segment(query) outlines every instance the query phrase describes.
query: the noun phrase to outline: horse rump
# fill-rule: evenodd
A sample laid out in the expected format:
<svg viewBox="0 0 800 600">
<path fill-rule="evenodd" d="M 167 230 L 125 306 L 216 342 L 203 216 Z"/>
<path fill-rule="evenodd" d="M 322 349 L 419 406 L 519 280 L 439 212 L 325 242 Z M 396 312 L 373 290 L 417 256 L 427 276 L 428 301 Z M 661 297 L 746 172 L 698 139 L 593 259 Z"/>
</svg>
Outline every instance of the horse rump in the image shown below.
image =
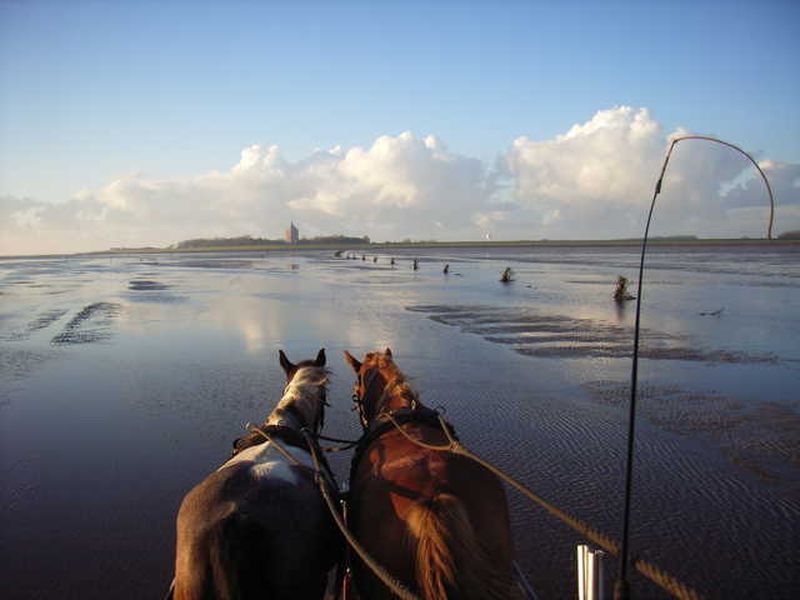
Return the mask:
<svg viewBox="0 0 800 600">
<path fill-rule="evenodd" d="M 215 473 L 193 489 L 183 501 L 178 516 L 175 600 L 270 598 L 274 600 L 306 600 L 322 598 L 327 581 L 328 572 L 338 559 L 341 548 L 338 534 L 311 480 L 297 487 L 274 481 L 253 481 L 249 465 L 236 465 Z"/>
</svg>

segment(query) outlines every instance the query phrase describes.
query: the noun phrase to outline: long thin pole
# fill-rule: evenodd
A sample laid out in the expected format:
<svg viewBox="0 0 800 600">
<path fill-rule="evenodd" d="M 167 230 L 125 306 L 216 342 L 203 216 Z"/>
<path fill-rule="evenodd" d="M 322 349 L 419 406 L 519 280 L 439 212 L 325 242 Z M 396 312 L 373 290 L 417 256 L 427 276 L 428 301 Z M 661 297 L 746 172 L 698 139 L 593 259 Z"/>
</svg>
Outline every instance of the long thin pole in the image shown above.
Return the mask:
<svg viewBox="0 0 800 600">
<path fill-rule="evenodd" d="M 769 195 L 770 207 L 767 236 L 771 241 L 774 218 L 774 199 L 771 187 L 765 174 L 756 161 L 746 152 L 733 144 L 709 136 L 695 135 L 688 135 L 673 138 L 665 157 L 660 174 L 655 186 L 647 218 L 642 244 L 637 287 L 636 307 L 631 377 L 631 390 L 628 419 L 627 451 L 625 477 L 625 487 L 623 517 L 623 530 L 619 561 L 619 572 L 614 588 L 614 600 L 627 600 L 630 596 L 630 587 L 627 578 L 627 568 L 629 548 L 629 529 L 635 432 L 635 421 L 638 377 L 638 362 L 640 339 L 641 310 L 644 268 L 648 237 L 656 200 L 661 190 L 666 169 L 675 146 L 680 142 L 686 140 L 702 140 L 722 144 L 744 155 L 755 167 L 765 183 Z"/>
</svg>

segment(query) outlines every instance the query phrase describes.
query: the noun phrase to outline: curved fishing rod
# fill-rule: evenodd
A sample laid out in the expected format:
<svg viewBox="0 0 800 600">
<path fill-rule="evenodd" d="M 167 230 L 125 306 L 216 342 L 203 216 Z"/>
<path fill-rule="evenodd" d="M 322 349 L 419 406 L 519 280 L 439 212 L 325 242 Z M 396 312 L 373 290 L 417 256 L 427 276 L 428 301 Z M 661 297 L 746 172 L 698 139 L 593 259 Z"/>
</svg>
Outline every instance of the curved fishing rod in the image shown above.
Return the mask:
<svg viewBox="0 0 800 600">
<path fill-rule="evenodd" d="M 771 241 L 774 218 L 774 199 L 772 190 L 766 175 L 756 161 L 744 150 L 733 144 L 710 136 L 698 135 L 685 135 L 673 138 L 666 155 L 654 191 L 650 206 L 642 243 L 637 290 L 631 381 L 631 393 L 629 409 L 623 524 L 621 548 L 619 559 L 619 573 L 614 589 L 614 600 L 627 600 L 630 592 L 627 577 L 627 566 L 629 546 L 629 522 L 634 444 L 634 434 L 640 334 L 640 323 L 643 273 L 649 232 L 657 196 L 660 194 L 665 173 L 674 148 L 679 142 L 687 140 L 701 140 L 720 144 L 728 147 L 745 156 L 753 165 L 761 176 L 766 186 L 769 197 L 770 207 L 767 237 Z"/>
</svg>

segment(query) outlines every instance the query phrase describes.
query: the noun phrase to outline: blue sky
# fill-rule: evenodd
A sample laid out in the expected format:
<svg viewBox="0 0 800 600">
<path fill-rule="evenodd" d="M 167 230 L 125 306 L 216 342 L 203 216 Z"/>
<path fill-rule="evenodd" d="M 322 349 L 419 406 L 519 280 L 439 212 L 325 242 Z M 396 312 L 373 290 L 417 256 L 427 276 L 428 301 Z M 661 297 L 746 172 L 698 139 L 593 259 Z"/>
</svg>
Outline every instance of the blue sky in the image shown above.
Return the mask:
<svg viewBox="0 0 800 600">
<path fill-rule="evenodd" d="M 666 134 L 680 126 L 732 140 L 761 157 L 792 164 L 800 162 L 799 2 L 646 2 L 484 3 L 372 3 L 62 3 L 6 2 L 0 5 L 0 195 L 49 203 L 66 202 L 81 190 L 100 190 L 118 178 L 137 172 L 158 181 L 229 170 L 249 144 L 278 145 L 286 161 L 305 161 L 316 148 L 369 148 L 379 136 L 412 132 L 419 138 L 433 133 L 451 152 L 481 161 L 487 168 L 503 158 L 518 137 L 549 141 L 599 112 L 621 105 L 646 109 Z"/>
</svg>

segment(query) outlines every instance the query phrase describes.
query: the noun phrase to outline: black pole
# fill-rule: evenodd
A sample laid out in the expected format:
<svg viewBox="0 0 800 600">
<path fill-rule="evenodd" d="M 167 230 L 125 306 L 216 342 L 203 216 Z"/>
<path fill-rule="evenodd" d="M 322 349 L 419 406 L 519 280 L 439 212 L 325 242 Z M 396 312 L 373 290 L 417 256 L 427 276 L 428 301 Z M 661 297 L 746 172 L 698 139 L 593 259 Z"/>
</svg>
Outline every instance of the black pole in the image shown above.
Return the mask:
<svg viewBox="0 0 800 600">
<path fill-rule="evenodd" d="M 628 421 L 628 428 L 622 539 L 620 553 L 618 577 L 614 586 L 614 600 L 627 600 L 630 596 L 630 587 L 627 577 L 627 568 L 629 548 L 629 523 L 632 486 L 636 401 L 637 397 L 638 366 L 643 276 L 648 237 L 656 200 L 661 191 L 663 180 L 672 152 L 678 142 L 685 140 L 703 140 L 718 143 L 733 149 L 744 155 L 753 165 L 761 176 L 766 186 L 770 203 L 770 210 L 767 231 L 767 236 L 771 241 L 774 218 L 774 199 L 771 187 L 765 174 L 756 161 L 746 152 L 733 144 L 709 136 L 697 135 L 688 135 L 673 138 L 664 160 L 660 174 L 656 184 L 650 206 L 642 243 L 637 290 L 635 323 L 631 378 L 631 390 Z"/>
<path fill-rule="evenodd" d="M 631 393 L 629 407 L 624 501 L 622 542 L 621 546 L 618 577 L 614 587 L 614 600 L 627 600 L 630 596 L 629 584 L 627 580 L 627 566 L 630 506 L 631 501 L 635 422 L 636 398 L 638 374 L 638 364 L 643 276 L 648 236 L 656 199 L 661 190 L 662 182 L 668 161 L 676 141 L 673 141 L 668 151 L 658 180 L 656 184 L 650 206 L 642 243 L 637 289 L 636 308 L 631 378 Z"/>
</svg>

